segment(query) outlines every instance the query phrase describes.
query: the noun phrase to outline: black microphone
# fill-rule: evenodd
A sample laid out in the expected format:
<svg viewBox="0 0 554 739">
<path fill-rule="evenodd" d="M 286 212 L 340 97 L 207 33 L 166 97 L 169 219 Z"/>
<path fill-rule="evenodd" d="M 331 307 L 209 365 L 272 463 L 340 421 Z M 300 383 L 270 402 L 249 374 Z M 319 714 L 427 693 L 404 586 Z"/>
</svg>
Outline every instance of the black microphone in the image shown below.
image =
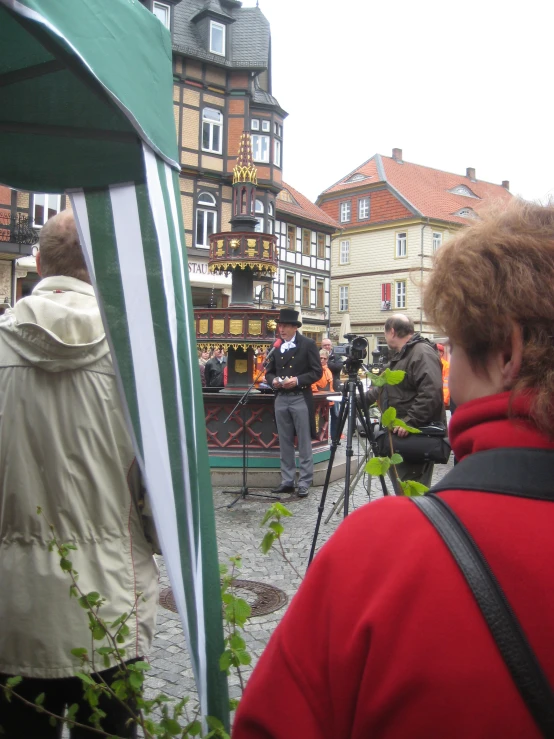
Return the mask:
<svg viewBox="0 0 554 739">
<path fill-rule="evenodd" d="M 269 359 L 277 349 L 281 346 L 283 342 L 282 339 L 278 338 L 274 343 L 272 347 L 268 353 L 263 363 L 264 366 L 267 366 L 267 363 Z"/>
</svg>

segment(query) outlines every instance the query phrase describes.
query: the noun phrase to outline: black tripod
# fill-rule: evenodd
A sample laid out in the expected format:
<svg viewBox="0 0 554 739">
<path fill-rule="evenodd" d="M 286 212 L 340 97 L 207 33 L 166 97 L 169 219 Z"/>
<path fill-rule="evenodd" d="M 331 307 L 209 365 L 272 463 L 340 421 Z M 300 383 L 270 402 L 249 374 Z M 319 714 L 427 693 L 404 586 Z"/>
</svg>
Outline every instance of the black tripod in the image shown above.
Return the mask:
<svg viewBox="0 0 554 739">
<path fill-rule="evenodd" d="M 308 565 L 312 562 L 314 555 L 332 469 L 336 452 L 347 418 L 348 424 L 346 446 L 346 462 L 344 500 L 344 518 L 348 515 L 350 492 L 351 462 L 353 454 L 353 433 L 356 426 L 356 418 L 358 418 L 367 437 L 371 451 L 376 454 L 376 444 L 369 415 L 369 410 L 364 388 L 358 377 L 358 371 L 362 366 L 362 362 L 358 360 L 348 359 L 344 365 L 348 373 L 348 380 L 343 387 L 337 424 L 331 446 L 331 452 L 320 502 L 318 509 L 318 516 L 312 542 Z M 384 478 L 381 474 L 379 477 L 384 495 L 389 495 Z M 396 491 L 395 482 L 391 481 Z"/>
<path fill-rule="evenodd" d="M 247 496 L 263 498 L 280 501 L 279 497 L 250 492 L 247 486 L 247 446 L 246 423 L 246 407 L 251 392 L 259 378 L 265 370 L 265 362 L 264 365 L 250 386 L 241 397 L 235 406 L 224 421 L 226 425 L 230 419 L 238 408 L 241 407 L 242 439 L 242 485 L 238 494 L 234 501 L 225 507 L 229 509 L 233 507 L 240 499 L 244 500 Z M 237 494 L 237 490 L 223 490 L 223 494 Z"/>
</svg>

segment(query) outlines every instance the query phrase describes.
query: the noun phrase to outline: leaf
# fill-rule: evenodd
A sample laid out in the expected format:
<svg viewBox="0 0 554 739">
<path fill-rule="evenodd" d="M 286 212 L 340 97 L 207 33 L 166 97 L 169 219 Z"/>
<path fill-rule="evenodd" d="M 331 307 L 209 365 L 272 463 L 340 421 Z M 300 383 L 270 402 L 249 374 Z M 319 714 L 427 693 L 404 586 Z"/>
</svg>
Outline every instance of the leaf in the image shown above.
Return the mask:
<svg viewBox="0 0 554 739">
<path fill-rule="evenodd" d="M 60 566 L 63 571 L 70 571 L 72 568 L 72 562 L 64 557 L 62 557 L 60 561 Z"/>
<path fill-rule="evenodd" d="M 143 674 L 139 672 L 130 672 L 127 678 L 129 684 L 136 690 L 140 690 L 143 684 L 144 678 Z"/>
<path fill-rule="evenodd" d="M 276 502 L 273 506 L 278 513 L 282 516 L 286 517 L 290 517 L 293 515 L 291 511 L 285 506 L 282 504 L 278 502 Z"/>
<path fill-rule="evenodd" d="M 106 635 L 106 630 L 101 623 L 97 622 L 92 631 L 92 636 L 94 640 L 103 640 Z"/>
<path fill-rule="evenodd" d="M 220 657 L 219 662 L 220 670 L 226 672 L 228 671 L 232 664 L 233 657 L 232 653 L 227 649 Z"/>
<path fill-rule="evenodd" d="M 212 716 L 207 716 L 206 719 L 208 725 L 210 729 L 219 729 L 224 731 L 224 726 L 220 720 Z"/>
<path fill-rule="evenodd" d="M 6 686 L 13 689 L 17 685 L 22 682 L 23 678 L 20 676 L 15 676 L 8 678 L 6 681 Z"/>
<path fill-rule="evenodd" d="M 241 649 L 245 649 L 246 644 L 244 639 L 238 633 L 234 633 L 229 640 L 229 644 L 231 648 L 237 650 Z"/>
<path fill-rule="evenodd" d="M 419 496 L 425 494 L 429 489 L 428 487 L 418 482 L 412 481 L 401 482 L 400 483 L 404 493 L 406 496 L 411 497 Z"/>
<path fill-rule="evenodd" d="M 74 597 L 77 598 L 78 596 L 78 590 L 74 584 L 70 585 L 69 590 L 70 597 Z"/>
<path fill-rule="evenodd" d="M 130 668 L 131 666 L 135 669 L 141 671 L 147 671 L 151 669 L 151 665 L 148 662 L 144 661 L 138 661 L 133 663 L 133 665 L 129 665 Z"/>
<path fill-rule="evenodd" d="M 202 728 L 201 723 L 199 720 L 195 720 L 187 726 L 188 733 L 192 736 L 199 736 Z"/>
<path fill-rule="evenodd" d="M 75 648 L 70 650 L 70 653 L 77 658 L 80 659 L 86 656 L 88 656 L 88 650 L 85 648 Z"/>
<path fill-rule="evenodd" d="M 372 386 L 377 387 L 383 387 L 386 383 L 386 381 L 383 375 L 371 375 L 371 382 Z"/>
<path fill-rule="evenodd" d="M 279 537 L 284 531 L 284 526 L 280 523 L 276 521 L 274 521 L 269 524 L 270 529 L 272 529 L 275 533 L 276 537 Z"/>
<path fill-rule="evenodd" d="M 57 725 L 57 719 L 53 716 L 52 715 L 49 719 L 49 724 L 50 726 L 55 728 Z"/>
<path fill-rule="evenodd" d="M 175 736 L 181 733 L 181 728 L 178 722 L 171 718 L 168 717 L 161 720 L 160 724 L 170 735 Z"/>
<path fill-rule="evenodd" d="M 388 457 L 372 457 L 368 462 L 365 467 L 365 471 L 369 474 L 375 477 L 385 475 L 390 467 L 390 461 Z"/>
<path fill-rule="evenodd" d="M 229 710 L 232 711 L 236 711 L 240 702 L 240 699 L 229 698 Z"/>
<path fill-rule="evenodd" d="M 392 465 L 400 464 L 403 462 L 403 458 L 400 454 L 396 453 L 395 453 L 390 457 L 390 461 Z"/>
<path fill-rule="evenodd" d="M 79 708 L 79 704 L 75 703 L 71 705 L 70 705 L 68 709 L 67 710 L 66 717 L 69 719 L 73 719 L 77 713 Z"/>
<path fill-rule="evenodd" d="M 387 368 L 384 372 L 383 376 L 387 385 L 395 385 L 400 384 L 404 380 L 406 372 L 402 370 L 391 370 Z"/>
<path fill-rule="evenodd" d="M 228 572 L 228 568 L 226 564 L 220 563 L 219 566 L 219 571 L 220 575 L 223 575 L 227 573 Z"/>
<path fill-rule="evenodd" d="M 381 426 L 388 428 L 392 428 L 394 419 L 396 419 L 396 410 L 394 407 L 390 407 L 382 414 L 381 421 Z"/>
<path fill-rule="evenodd" d="M 80 672 L 78 672 L 74 674 L 77 677 L 84 683 L 88 685 L 95 686 L 96 684 L 94 680 L 88 674 Z"/>
<path fill-rule="evenodd" d="M 265 535 L 261 543 L 260 547 L 263 554 L 267 554 L 272 547 L 276 537 L 275 533 L 272 531 L 268 531 Z"/>
<path fill-rule="evenodd" d="M 42 706 L 44 702 L 45 698 L 45 693 L 43 692 L 36 697 L 34 701 L 35 705 L 40 706 Z"/>
<path fill-rule="evenodd" d="M 249 665 L 251 662 L 251 655 L 249 654 L 244 650 L 238 650 L 236 654 L 241 665 Z"/>
<path fill-rule="evenodd" d="M 403 421 L 401 419 L 397 418 L 394 425 L 395 427 L 399 427 L 403 429 L 408 431 L 409 433 L 418 434 L 422 432 L 420 430 L 415 428 L 408 425 Z"/>
</svg>

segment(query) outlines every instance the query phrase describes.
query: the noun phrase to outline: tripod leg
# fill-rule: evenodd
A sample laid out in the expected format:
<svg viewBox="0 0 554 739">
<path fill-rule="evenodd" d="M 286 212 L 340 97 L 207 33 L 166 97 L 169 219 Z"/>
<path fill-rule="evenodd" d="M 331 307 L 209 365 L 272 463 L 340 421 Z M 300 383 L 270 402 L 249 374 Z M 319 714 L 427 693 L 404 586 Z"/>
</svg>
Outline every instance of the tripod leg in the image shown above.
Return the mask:
<svg viewBox="0 0 554 739">
<path fill-rule="evenodd" d="M 346 420 L 346 414 L 348 403 L 347 385 L 343 390 L 343 395 L 340 406 L 335 436 L 332 441 L 331 448 L 331 453 L 327 469 L 325 480 L 318 510 L 318 515 L 312 541 L 308 564 L 308 568 L 314 557 L 317 540 L 322 517 L 326 498 L 330 480 L 331 473 L 336 452 Z"/>
</svg>

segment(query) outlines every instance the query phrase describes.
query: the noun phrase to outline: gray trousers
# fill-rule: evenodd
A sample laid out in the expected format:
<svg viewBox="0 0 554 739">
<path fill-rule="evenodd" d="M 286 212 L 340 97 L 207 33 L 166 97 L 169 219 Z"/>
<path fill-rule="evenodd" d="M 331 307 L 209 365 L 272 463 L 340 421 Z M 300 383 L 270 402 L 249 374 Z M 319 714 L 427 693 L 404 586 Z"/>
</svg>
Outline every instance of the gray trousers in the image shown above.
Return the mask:
<svg viewBox="0 0 554 739">
<path fill-rule="evenodd" d="M 299 473 L 298 488 L 306 488 L 311 485 L 313 478 L 313 457 L 309 413 L 307 405 L 303 395 L 287 396 L 283 394 L 277 394 L 275 401 L 275 417 L 279 436 L 280 452 L 281 476 L 282 485 L 294 485 L 296 473 L 294 441 L 295 434 L 298 440 L 299 464 Z"/>
</svg>

